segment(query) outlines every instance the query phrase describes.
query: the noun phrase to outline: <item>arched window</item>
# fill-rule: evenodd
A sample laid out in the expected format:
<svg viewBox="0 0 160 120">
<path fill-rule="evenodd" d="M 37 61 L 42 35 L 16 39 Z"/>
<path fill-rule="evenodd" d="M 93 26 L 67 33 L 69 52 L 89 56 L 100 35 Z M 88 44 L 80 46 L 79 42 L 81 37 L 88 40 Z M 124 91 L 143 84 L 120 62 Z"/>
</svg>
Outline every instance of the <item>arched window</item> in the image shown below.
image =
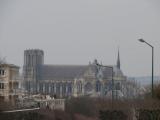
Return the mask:
<svg viewBox="0 0 160 120">
<path fill-rule="evenodd" d="M 45 93 L 48 94 L 49 94 L 49 83 L 45 83 Z"/>
<path fill-rule="evenodd" d="M 51 94 L 54 94 L 54 88 L 55 90 L 54 84 L 53 82 L 51 85 Z"/>
<path fill-rule="evenodd" d="M 56 94 L 59 95 L 60 95 L 60 83 L 56 83 Z"/>
<path fill-rule="evenodd" d="M 62 83 L 62 95 L 65 95 L 66 93 L 66 83 Z"/>
<path fill-rule="evenodd" d="M 42 94 L 43 90 L 43 83 L 40 83 L 39 86 L 39 90 Z"/>
<path fill-rule="evenodd" d="M 43 93 L 45 93 L 45 83 L 43 83 Z"/>
<path fill-rule="evenodd" d="M 82 82 L 80 80 L 80 92 L 82 92 Z"/>
<path fill-rule="evenodd" d="M 29 67 L 31 64 L 31 56 L 32 55 L 28 54 L 28 61 L 27 59 L 28 62 Z"/>
<path fill-rule="evenodd" d="M 72 92 L 72 84 L 70 83 L 68 83 L 68 94 L 70 95 Z"/>
<path fill-rule="evenodd" d="M 115 90 L 120 90 L 120 83 L 117 83 L 115 87 L 117 89 Z"/>
<path fill-rule="evenodd" d="M 82 92 L 82 82 L 81 81 L 77 83 L 77 92 L 80 93 Z"/>
<path fill-rule="evenodd" d="M 101 90 L 101 85 L 100 81 L 96 81 L 96 92 L 100 92 Z"/>
<path fill-rule="evenodd" d="M 89 81 L 85 86 L 85 92 L 91 92 L 93 88 L 91 83 Z"/>
</svg>

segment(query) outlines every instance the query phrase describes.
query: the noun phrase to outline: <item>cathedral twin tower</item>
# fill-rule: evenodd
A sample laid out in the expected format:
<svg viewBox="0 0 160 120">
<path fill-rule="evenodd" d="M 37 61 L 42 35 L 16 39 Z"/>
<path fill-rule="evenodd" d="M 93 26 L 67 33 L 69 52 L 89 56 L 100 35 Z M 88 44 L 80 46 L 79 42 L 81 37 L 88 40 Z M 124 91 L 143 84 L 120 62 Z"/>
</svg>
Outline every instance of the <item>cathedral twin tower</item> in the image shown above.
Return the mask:
<svg viewBox="0 0 160 120">
<path fill-rule="evenodd" d="M 40 77 L 40 69 L 41 67 L 44 63 L 44 52 L 42 50 L 36 49 L 33 49 L 29 50 L 25 50 L 24 53 L 24 59 L 23 74 L 25 82 L 25 86 L 24 84 L 26 90 L 29 92 L 36 92 L 37 90 L 37 85 L 38 81 L 37 81 Z"/>
</svg>

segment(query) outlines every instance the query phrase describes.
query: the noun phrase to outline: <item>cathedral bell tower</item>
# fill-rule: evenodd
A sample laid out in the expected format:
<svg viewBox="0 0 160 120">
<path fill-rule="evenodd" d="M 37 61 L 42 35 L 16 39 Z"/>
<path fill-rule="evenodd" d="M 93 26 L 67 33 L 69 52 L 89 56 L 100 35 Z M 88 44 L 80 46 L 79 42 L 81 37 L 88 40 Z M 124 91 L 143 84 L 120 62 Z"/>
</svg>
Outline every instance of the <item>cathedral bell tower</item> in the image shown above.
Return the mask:
<svg viewBox="0 0 160 120">
<path fill-rule="evenodd" d="M 28 49 L 30 50 L 25 50 L 24 53 L 24 61 L 23 70 L 24 82 L 24 86 L 26 90 L 30 93 L 34 93 L 33 94 L 37 92 L 37 83 L 39 79 L 40 73 L 40 69 L 41 67 L 44 63 L 44 52 L 42 50 L 36 49 Z"/>
</svg>

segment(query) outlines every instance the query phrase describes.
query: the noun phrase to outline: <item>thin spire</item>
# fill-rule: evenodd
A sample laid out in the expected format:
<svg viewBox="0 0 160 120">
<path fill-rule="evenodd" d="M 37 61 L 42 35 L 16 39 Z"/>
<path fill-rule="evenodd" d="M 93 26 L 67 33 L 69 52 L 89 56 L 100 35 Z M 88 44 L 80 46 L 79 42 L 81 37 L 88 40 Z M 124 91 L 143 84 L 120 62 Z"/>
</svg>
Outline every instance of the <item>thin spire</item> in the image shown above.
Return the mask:
<svg viewBox="0 0 160 120">
<path fill-rule="evenodd" d="M 119 50 L 119 46 L 118 49 L 118 53 L 117 64 L 117 68 L 121 69 L 120 68 L 120 57 Z"/>
</svg>

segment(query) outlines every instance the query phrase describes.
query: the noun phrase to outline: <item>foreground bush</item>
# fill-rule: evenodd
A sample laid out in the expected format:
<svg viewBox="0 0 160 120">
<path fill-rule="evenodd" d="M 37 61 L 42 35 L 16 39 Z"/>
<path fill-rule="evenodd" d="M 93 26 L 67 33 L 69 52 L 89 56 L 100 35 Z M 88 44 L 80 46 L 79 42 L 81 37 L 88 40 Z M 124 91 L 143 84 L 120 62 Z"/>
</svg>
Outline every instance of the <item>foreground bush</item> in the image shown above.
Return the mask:
<svg viewBox="0 0 160 120">
<path fill-rule="evenodd" d="M 95 116 L 96 112 L 96 106 L 94 100 L 94 99 L 87 97 L 82 97 L 78 98 L 72 98 L 66 101 L 66 112 L 73 116 L 75 114 L 81 114 L 87 116 Z"/>
</svg>

